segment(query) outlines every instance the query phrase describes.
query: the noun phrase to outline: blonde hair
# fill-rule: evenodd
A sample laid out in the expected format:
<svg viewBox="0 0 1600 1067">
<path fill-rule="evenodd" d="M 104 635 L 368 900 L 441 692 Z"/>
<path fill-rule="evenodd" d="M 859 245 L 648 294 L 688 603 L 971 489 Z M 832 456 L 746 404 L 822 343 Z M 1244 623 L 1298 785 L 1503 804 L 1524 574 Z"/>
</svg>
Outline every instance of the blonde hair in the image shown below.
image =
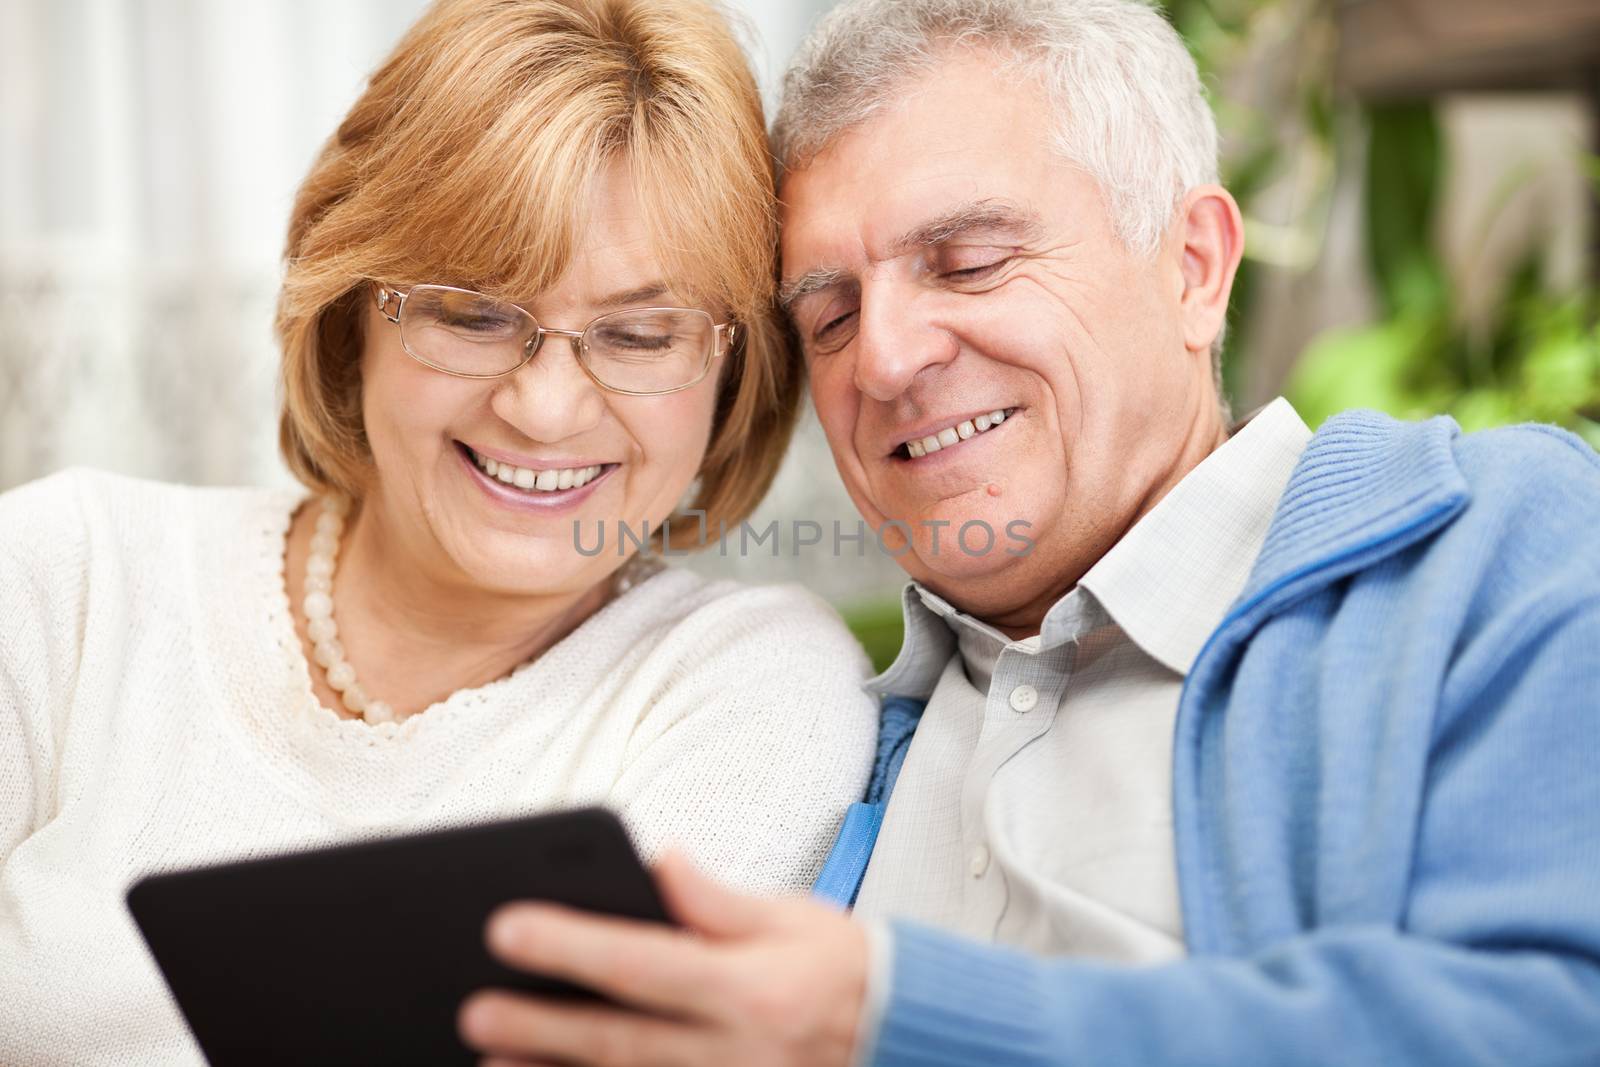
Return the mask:
<svg viewBox="0 0 1600 1067">
<path fill-rule="evenodd" d="M 629 165 L 652 246 L 674 287 L 731 313 L 743 327 L 721 376 L 711 436 L 694 503 L 712 524 L 743 520 L 764 495 L 779 465 L 797 415 L 803 372 L 773 305 L 776 247 L 773 175 L 758 91 L 743 53 L 720 9 L 700 0 L 440 0 L 409 30 L 322 151 L 296 196 L 286 247 L 287 268 L 278 306 L 284 392 L 279 445 L 292 472 L 311 489 L 363 495 L 372 465 L 361 417 L 361 326 L 373 279 L 401 287 L 432 282 L 461 284 L 512 300 L 541 292 L 562 276 L 582 235 L 592 181 L 614 159 Z M 674 523 L 674 542 L 684 543 L 698 531 Z"/>
</svg>

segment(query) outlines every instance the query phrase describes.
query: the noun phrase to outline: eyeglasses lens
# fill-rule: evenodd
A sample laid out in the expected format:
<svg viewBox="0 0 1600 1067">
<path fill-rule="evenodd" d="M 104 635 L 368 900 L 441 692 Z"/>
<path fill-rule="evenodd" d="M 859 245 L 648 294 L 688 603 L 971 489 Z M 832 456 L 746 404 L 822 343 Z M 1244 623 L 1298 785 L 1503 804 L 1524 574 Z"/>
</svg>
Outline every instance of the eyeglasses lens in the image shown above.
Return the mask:
<svg viewBox="0 0 1600 1067">
<path fill-rule="evenodd" d="M 540 333 L 537 322 L 519 306 L 470 291 L 439 286 L 422 285 L 411 288 L 400 315 L 401 339 L 408 351 L 423 362 L 454 374 L 487 377 L 508 373 L 526 361 L 529 343 Z M 578 353 L 595 379 L 611 389 L 635 393 L 665 392 L 686 386 L 702 378 L 716 347 L 716 328 L 709 314 L 695 309 L 653 308 L 622 311 L 597 318 L 584 330 Z"/>
<path fill-rule="evenodd" d="M 452 373 L 477 376 L 491 376 L 505 373 L 525 363 L 528 342 L 538 333 L 537 323 L 520 307 L 473 292 L 437 286 L 412 287 L 402 309 L 400 325 L 402 342 L 420 360 Z"/>
<path fill-rule="evenodd" d="M 639 393 L 649 393 L 677 389 L 702 377 L 715 345 L 715 328 L 709 315 L 692 309 L 637 309 L 611 314 L 593 321 L 584 332 L 582 343 L 583 355 L 595 379 L 614 389 Z"/>
</svg>

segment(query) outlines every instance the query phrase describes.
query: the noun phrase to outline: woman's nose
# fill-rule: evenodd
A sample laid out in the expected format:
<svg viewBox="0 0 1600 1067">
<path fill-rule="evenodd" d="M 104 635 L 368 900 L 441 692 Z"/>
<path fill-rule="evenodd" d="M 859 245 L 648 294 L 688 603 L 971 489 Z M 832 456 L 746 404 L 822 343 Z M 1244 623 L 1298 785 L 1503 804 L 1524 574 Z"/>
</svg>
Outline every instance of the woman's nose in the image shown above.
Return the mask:
<svg viewBox="0 0 1600 1067">
<path fill-rule="evenodd" d="M 497 381 L 491 400 L 491 408 L 496 414 L 532 440 L 553 443 L 571 438 L 595 427 L 603 419 L 606 406 L 605 394 L 584 370 L 579 361 L 576 338 L 546 337 L 531 359 L 519 369 Z"/>
</svg>

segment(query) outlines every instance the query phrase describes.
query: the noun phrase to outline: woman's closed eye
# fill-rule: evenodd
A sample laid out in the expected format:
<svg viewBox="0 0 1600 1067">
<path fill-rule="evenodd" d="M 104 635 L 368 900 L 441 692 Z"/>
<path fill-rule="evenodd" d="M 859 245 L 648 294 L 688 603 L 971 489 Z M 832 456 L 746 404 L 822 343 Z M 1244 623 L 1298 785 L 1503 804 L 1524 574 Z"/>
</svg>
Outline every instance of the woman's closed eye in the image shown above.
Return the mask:
<svg viewBox="0 0 1600 1067">
<path fill-rule="evenodd" d="M 468 334 L 488 336 L 502 336 L 514 332 L 517 324 L 508 318 L 498 316 L 458 313 L 440 316 L 440 324 L 452 330 Z"/>
<path fill-rule="evenodd" d="M 633 330 L 610 330 L 595 339 L 594 343 L 608 350 L 623 353 L 650 353 L 668 351 L 681 344 L 681 340 L 675 334 Z"/>
</svg>

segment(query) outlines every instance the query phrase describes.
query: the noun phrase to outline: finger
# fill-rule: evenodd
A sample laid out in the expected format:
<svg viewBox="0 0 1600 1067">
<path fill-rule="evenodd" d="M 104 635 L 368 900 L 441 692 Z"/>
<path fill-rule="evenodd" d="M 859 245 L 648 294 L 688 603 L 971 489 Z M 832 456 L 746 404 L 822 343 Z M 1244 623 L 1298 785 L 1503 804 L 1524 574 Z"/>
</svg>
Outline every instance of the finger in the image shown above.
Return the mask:
<svg viewBox="0 0 1600 1067">
<path fill-rule="evenodd" d="M 465 1044 L 515 1064 L 550 1061 L 589 1067 L 674 1067 L 715 1062 L 709 1037 L 685 1024 L 656 1019 L 612 1007 L 547 1001 L 496 991 L 484 991 L 467 998 L 458 1015 L 458 1029 Z"/>
<path fill-rule="evenodd" d="M 747 936 L 775 927 L 780 921 L 780 912 L 773 902 L 735 892 L 700 873 L 683 854 L 671 850 L 659 860 L 655 868 L 656 880 L 669 914 L 690 929 L 714 939 Z"/>
<path fill-rule="evenodd" d="M 725 965 L 712 947 L 682 931 L 662 925 L 595 915 L 547 904 L 517 903 L 499 908 L 490 918 L 486 932 L 487 945 L 497 958 L 518 969 L 566 980 L 635 1007 L 671 1015 L 706 1017 L 725 987 Z"/>
</svg>

